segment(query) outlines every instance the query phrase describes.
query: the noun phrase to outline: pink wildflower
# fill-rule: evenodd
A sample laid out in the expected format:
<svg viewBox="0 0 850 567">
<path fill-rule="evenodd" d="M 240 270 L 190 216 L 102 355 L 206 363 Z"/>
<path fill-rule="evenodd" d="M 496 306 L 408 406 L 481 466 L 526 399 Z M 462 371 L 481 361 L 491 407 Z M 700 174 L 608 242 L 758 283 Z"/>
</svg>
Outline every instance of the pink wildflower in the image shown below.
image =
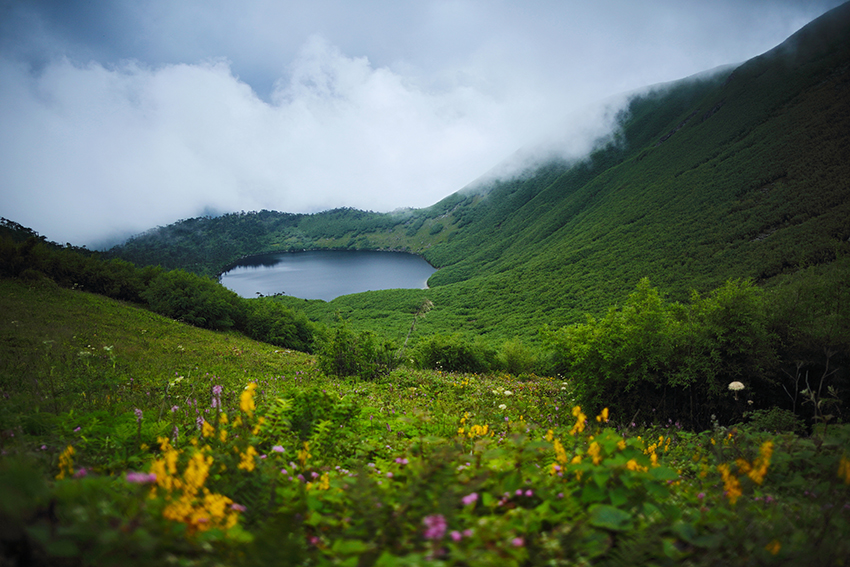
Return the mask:
<svg viewBox="0 0 850 567">
<path fill-rule="evenodd" d="M 468 505 L 472 504 L 478 500 L 478 494 L 474 492 L 462 498 L 462 501 L 464 505 Z"/>
<path fill-rule="evenodd" d="M 156 474 L 152 473 L 132 472 L 128 472 L 126 475 L 126 481 L 130 483 L 141 484 L 151 483 L 156 482 Z"/>
<path fill-rule="evenodd" d="M 525 543 L 523 538 L 521 537 L 516 537 L 511 542 L 513 546 L 518 547 L 523 547 Z"/>
<path fill-rule="evenodd" d="M 426 529 L 423 535 L 424 539 L 435 540 L 440 540 L 445 536 L 447 525 L 444 515 L 438 514 L 426 516 L 423 520 Z"/>
<path fill-rule="evenodd" d="M 451 537 L 453 541 L 457 542 L 461 540 L 463 536 L 462 535 L 459 531 L 455 530 L 450 532 L 450 537 Z"/>
</svg>

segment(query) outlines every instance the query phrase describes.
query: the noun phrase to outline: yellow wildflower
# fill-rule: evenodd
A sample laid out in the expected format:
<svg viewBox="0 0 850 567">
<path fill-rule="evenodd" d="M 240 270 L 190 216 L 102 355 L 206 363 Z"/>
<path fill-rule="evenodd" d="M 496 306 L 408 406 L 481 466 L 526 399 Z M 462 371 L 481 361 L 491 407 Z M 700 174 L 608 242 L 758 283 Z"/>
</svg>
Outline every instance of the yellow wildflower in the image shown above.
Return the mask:
<svg viewBox="0 0 850 567">
<path fill-rule="evenodd" d="M 842 480 L 846 484 L 850 485 L 850 460 L 848 460 L 847 456 L 843 455 L 840 461 L 838 470 L 837 474 L 838 478 Z"/>
<path fill-rule="evenodd" d="M 329 475 L 326 471 L 316 483 L 309 482 L 305 485 L 306 490 L 310 490 L 314 489 L 319 490 L 328 490 L 330 486 L 329 481 Z"/>
<path fill-rule="evenodd" d="M 724 488 L 727 497 L 733 506 L 742 494 L 740 483 L 735 475 L 731 474 L 729 465 L 725 463 L 717 466 L 718 469 L 721 474 L 724 484 Z"/>
<path fill-rule="evenodd" d="M 254 435 L 258 435 L 265 421 L 265 417 L 260 417 L 252 431 L 253 436 Z"/>
<path fill-rule="evenodd" d="M 567 464 L 567 457 L 566 452 L 563 446 L 559 440 L 555 438 L 554 443 L 554 448 L 556 456 L 556 461 L 562 464 Z"/>
<path fill-rule="evenodd" d="M 202 437 L 209 437 L 215 435 L 215 428 L 208 422 L 204 420 L 202 427 Z"/>
<path fill-rule="evenodd" d="M 252 382 L 247 385 L 240 398 L 240 409 L 251 418 L 253 415 L 253 411 L 256 410 L 253 397 L 254 395 L 254 391 L 257 387 L 256 383 Z"/>
<path fill-rule="evenodd" d="M 585 422 L 587 417 L 581 410 L 580 406 L 575 406 L 572 411 L 572 415 L 576 418 L 576 422 L 570 432 L 571 435 L 575 435 L 577 433 L 582 433 L 585 428 Z"/>
<path fill-rule="evenodd" d="M 601 414 L 596 417 L 597 422 L 603 422 L 603 420 L 606 424 L 608 422 L 609 414 L 609 410 L 607 407 L 602 410 Z"/>
<path fill-rule="evenodd" d="M 246 451 L 241 456 L 241 461 L 237 468 L 250 472 L 254 470 L 255 466 L 255 462 L 254 457 L 258 455 L 258 454 L 254 447 L 249 445 Z"/>
<path fill-rule="evenodd" d="M 781 544 L 778 540 L 774 540 L 764 547 L 767 551 L 773 555 L 777 555 L 781 548 Z"/>
<path fill-rule="evenodd" d="M 602 459 L 600 454 L 601 450 L 601 447 L 595 440 L 588 449 L 587 453 L 592 459 L 594 466 L 600 463 Z"/>
<path fill-rule="evenodd" d="M 309 452 L 309 443 L 304 441 L 303 445 L 303 449 L 298 451 L 297 456 L 302 466 L 303 467 L 308 459 L 312 456 Z"/>
<path fill-rule="evenodd" d="M 551 442 L 554 436 L 554 433 L 552 429 L 549 429 L 546 434 L 545 437 L 546 441 L 547 441 Z"/>
<path fill-rule="evenodd" d="M 73 446 L 69 445 L 68 446 L 59 457 L 59 472 L 56 477 L 57 480 L 63 480 L 67 475 L 69 476 L 73 475 L 73 456 L 75 452 Z"/>
<path fill-rule="evenodd" d="M 476 424 L 476 425 L 471 426 L 470 430 L 467 435 L 470 438 L 477 436 L 482 436 L 482 437 L 487 435 L 489 430 L 489 425 L 486 424 L 482 426 Z"/>
</svg>

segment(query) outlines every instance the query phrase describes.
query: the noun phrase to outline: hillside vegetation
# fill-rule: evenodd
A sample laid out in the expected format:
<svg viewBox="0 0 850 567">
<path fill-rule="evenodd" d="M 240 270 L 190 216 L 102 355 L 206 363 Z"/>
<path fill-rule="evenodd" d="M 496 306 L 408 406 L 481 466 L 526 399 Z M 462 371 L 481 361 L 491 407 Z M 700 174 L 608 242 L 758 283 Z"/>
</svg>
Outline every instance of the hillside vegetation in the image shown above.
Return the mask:
<svg viewBox="0 0 850 567">
<path fill-rule="evenodd" d="M 643 276 L 678 300 L 687 301 L 691 291 L 707 292 L 731 278 L 752 278 L 761 285 L 806 266 L 827 263 L 848 252 L 850 233 L 850 159 L 850 96 L 848 7 L 844 5 L 811 24 L 777 48 L 730 71 L 662 86 L 631 100 L 616 137 L 579 164 L 552 163 L 511 180 L 497 180 L 463 190 L 426 209 L 387 214 L 340 210 L 312 215 L 293 215 L 266 211 L 187 220 L 139 236 L 110 253 L 140 264 L 158 264 L 215 275 L 241 256 L 269 251 L 327 247 L 405 250 L 421 254 L 439 270 L 430 278 L 427 296 L 435 306 L 421 327 L 422 332 L 462 331 L 499 337 L 532 337 L 543 324 L 563 325 L 580 321 L 584 313 L 602 314 L 609 305 L 622 301 Z M 354 325 L 381 325 L 368 305 L 385 304 L 386 292 L 374 292 L 311 307 L 314 317 L 350 312 Z"/>
</svg>

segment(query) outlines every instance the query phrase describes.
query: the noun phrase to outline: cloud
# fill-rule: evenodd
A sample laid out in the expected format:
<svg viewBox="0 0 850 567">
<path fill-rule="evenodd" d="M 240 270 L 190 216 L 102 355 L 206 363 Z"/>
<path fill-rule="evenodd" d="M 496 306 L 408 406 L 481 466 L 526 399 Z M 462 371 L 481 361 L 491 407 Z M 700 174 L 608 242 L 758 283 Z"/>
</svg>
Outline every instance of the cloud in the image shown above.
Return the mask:
<svg viewBox="0 0 850 567">
<path fill-rule="evenodd" d="M 454 191 L 494 164 L 493 159 L 514 150 L 518 125 L 511 122 L 508 110 L 481 92 L 463 86 L 432 93 L 385 68 L 373 68 L 366 58 L 349 58 L 323 39 L 310 39 L 292 65 L 289 81 L 278 83 L 268 103 L 233 75 L 227 60 L 149 68 L 133 61 L 107 68 L 95 62 L 80 66 L 66 59 L 49 64 L 36 77 L 20 64 L 7 60 L 0 61 L 0 73 L 8 79 L 0 87 L 4 127 L 0 133 L 0 166 L 8 197 L 5 204 L 15 221 L 51 228 L 44 233 L 52 239 L 91 243 L 102 235 L 135 232 L 210 208 L 227 211 L 266 208 L 295 212 L 309 212 L 340 206 L 387 210 L 407 206 L 427 206 Z"/>
</svg>

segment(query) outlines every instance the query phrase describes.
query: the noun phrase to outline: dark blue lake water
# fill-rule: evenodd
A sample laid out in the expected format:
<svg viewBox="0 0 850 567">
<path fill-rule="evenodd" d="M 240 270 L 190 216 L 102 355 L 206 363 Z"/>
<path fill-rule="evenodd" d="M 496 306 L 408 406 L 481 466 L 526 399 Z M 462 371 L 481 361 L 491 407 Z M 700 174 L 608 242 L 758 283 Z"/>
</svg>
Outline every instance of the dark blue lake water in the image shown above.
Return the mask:
<svg viewBox="0 0 850 567">
<path fill-rule="evenodd" d="M 247 258 L 221 276 L 221 283 L 242 297 L 248 298 L 279 293 L 300 298 L 330 300 L 343 295 L 368 291 L 388 289 L 423 289 L 427 287 L 427 280 L 436 270 L 419 256 L 400 252 L 344 251 L 312 251 L 271 254 Z"/>
</svg>

